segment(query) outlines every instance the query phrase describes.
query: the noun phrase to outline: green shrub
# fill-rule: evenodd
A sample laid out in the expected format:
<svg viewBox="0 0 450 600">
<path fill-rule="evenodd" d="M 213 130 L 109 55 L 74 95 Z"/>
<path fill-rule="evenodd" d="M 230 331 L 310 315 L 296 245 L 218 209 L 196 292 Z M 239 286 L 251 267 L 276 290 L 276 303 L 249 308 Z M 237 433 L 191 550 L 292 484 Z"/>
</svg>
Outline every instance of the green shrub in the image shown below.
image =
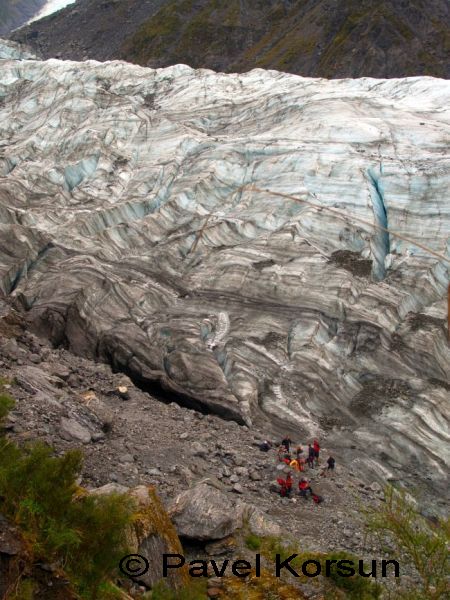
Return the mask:
<svg viewBox="0 0 450 600">
<path fill-rule="evenodd" d="M 0 436 L 0 512 L 18 527 L 34 561 L 41 561 L 54 564 L 67 574 L 81 596 L 88 599 L 99 598 L 99 587 L 113 574 L 117 572 L 119 559 L 127 553 L 126 532 L 132 521 L 135 507 L 131 499 L 123 495 L 93 496 L 81 492 L 76 483 L 82 467 L 82 453 L 74 449 L 60 457 L 54 456 L 51 448 L 39 443 L 30 444 L 22 448 L 10 441 L 4 436 Z M 4 400 L 5 396 L 0 396 L 1 414 L 5 417 L 7 413 L 4 406 L 11 406 L 10 399 Z"/>
<path fill-rule="evenodd" d="M 15 403 L 13 399 L 7 394 L 2 391 L 0 394 L 0 426 L 6 417 L 11 409 L 14 408 Z M 0 391 L 1 389 L 1 381 L 0 383 Z"/>
<path fill-rule="evenodd" d="M 19 582 L 18 584 L 10 594 L 9 592 L 7 599 L 10 600 L 33 600 L 34 596 L 35 587 L 33 581 L 29 579 L 26 579 Z"/>
<path fill-rule="evenodd" d="M 261 538 L 251 533 L 245 538 L 245 543 L 248 548 L 255 551 L 260 549 L 261 547 Z"/>
<path fill-rule="evenodd" d="M 310 559 L 320 562 L 322 575 L 326 574 L 326 567 L 327 561 L 349 560 L 358 566 L 358 558 L 347 552 L 337 552 L 326 554 L 318 552 L 303 552 L 292 542 L 275 537 L 266 537 L 261 542 L 261 552 L 269 561 L 273 561 L 275 555 L 279 554 L 282 562 L 294 554 L 299 555 L 289 563 L 300 575 L 299 581 L 310 584 L 315 582 L 305 576 L 301 571 L 302 564 Z M 378 600 L 381 596 L 381 587 L 372 580 L 362 577 L 358 574 L 352 577 L 342 577 L 331 564 L 330 577 L 324 577 L 325 597 L 328 600 L 340 599 L 345 598 L 349 600 Z"/>
<path fill-rule="evenodd" d="M 344 577 L 331 565 L 329 578 L 327 582 L 329 588 L 337 588 L 345 592 L 345 598 L 349 600 L 377 600 L 381 597 L 382 589 L 380 585 L 370 580 L 357 575 L 350 577 Z M 349 553 L 341 551 L 339 552 L 333 552 L 328 554 L 320 561 L 322 566 L 322 573 L 326 568 L 326 561 L 338 561 L 343 560 L 352 561 L 356 566 L 359 559 Z M 325 597 L 330 599 L 335 597 L 332 589 L 328 589 L 327 595 Z"/>
<path fill-rule="evenodd" d="M 450 519 L 437 519 L 435 523 L 423 517 L 412 502 L 408 498 L 404 491 L 399 491 L 388 485 L 385 491 L 385 502 L 377 508 L 366 511 L 368 529 L 382 542 L 386 535 L 390 538 L 395 548 L 395 552 L 398 557 L 402 557 L 402 563 L 407 563 L 417 571 L 421 581 L 421 585 L 415 585 L 413 589 L 401 589 L 396 598 L 430 600 L 443 600 L 450 597 L 450 584 L 448 578 L 449 569 Z"/>
</svg>

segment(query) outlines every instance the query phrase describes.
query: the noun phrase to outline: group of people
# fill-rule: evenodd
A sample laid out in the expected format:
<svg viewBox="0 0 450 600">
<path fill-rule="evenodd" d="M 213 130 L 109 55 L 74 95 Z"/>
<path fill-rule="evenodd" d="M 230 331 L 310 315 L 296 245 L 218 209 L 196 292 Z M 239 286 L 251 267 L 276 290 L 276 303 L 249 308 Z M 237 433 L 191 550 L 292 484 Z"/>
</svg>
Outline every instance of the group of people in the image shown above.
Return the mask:
<svg viewBox="0 0 450 600">
<path fill-rule="evenodd" d="M 313 443 L 309 444 L 306 453 L 301 445 L 293 449 L 293 443 L 289 436 L 286 435 L 277 449 L 277 458 L 279 463 L 283 463 L 295 473 L 301 473 L 305 471 L 305 467 L 312 469 L 320 466 L 320 446 L 318 440 L 314 439 Z M 305 498 L 309 495 L 315 503 L 319 503 L 323 501 L 322 497 L 314 493 L 307 478 L 302 476 L 299 480 L 298 485 L 298 493 L 300 497 Z M 286 478 L 281 477 L 277 478 L 278 490 L 279 494 L 284 497 L 290 498 L 293 492 L 294 482 L 291 472 L 288 472 Z M 329 473 L 333 473 L 335 468 L 335 458 L 330 455 L 326 462 L 326 467 L 322 470 L 321 475 L 325 476 Z M 266 439 L 260 446 L 260 450 L 266 452 L 276 446 Z"/>
</svg>

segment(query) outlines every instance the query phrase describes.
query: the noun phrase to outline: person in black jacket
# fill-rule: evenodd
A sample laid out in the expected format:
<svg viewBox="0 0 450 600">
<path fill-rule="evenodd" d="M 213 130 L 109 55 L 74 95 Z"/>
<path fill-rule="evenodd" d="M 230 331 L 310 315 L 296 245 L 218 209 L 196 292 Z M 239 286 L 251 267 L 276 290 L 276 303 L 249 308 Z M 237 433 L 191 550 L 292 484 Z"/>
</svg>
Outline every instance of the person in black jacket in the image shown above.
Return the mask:
<svg viewBox="0 0 450 600">
<path fill-rule="evenodd" d="M 327 464 L 328 466 L 326 472 L 328 472 L 333 473 L 335 468 L 335 461 L 334 457 L 330 456 L 329 457 L 327 460 Z"/>
<path fill-rule="evenodd" d="M 292 441 L 287 434 L 283 440 L 282 440 L 281 444 L 286 447 L 288 453 L 290 453 L 290 446 L 292 442 Z"/>
</svg>

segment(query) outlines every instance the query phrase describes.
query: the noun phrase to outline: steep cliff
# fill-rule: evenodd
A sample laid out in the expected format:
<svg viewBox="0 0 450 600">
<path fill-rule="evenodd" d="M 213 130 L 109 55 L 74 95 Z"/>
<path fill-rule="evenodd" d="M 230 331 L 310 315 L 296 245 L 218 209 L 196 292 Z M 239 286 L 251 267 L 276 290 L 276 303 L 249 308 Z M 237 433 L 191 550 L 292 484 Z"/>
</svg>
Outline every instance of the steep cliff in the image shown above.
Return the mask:
<svg viewBox="0 0 450 600">
<path fill-rule="evenodd" d="M 212 0 L 90 0 L 79 0 L 76 4 L 57 14 L 33 24 L 14 34 L 14 40 L 30 41 L 43 57 L 59 57 L 78 60 L 89 58 L 104 60 L 120 58 L 146 66 L 163 67 L 178 63 L 228 72 L 243 72 L 255 67 L 275 69 L 306 76 L 340 78 L 345 77 L 400 77 L 422 75 L 450 77 L 450 6 L 446 0 L 344 0 L 232 0 L 222 3 Z"/>
<path fill-rule="evenodd" d="M 47 0 L 3 0 L 0 4 L 0 36 L 6 35 L 14 29 L 23 25 L 39 11 L 45 4 Z"/>
</svg>

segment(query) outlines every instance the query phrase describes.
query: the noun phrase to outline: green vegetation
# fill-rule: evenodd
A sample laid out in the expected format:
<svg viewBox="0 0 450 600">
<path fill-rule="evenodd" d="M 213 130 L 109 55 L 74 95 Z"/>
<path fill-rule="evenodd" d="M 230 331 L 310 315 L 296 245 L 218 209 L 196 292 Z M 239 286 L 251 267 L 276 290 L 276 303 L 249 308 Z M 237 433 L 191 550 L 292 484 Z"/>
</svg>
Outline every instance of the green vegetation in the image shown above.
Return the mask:
<svg viewBox="0 0 450 600">
<path fill-rule="evenodd" d="M 262 540 L 260 537 L 255 535 L 251 533 L 249 533 L 249 534 L 245 539 L 245 543 L 248 548 L 255 551 L 260 550 L 262 542 Z"/>
<path fill-rule="evenodd" d="M 14 409 L 15 402 L 8 394 L 4 393 L 2 389 L 6 382 L 5 380 L 0 380 L 0 426 L 2 426 L 4 420 L 7 416 L 10 410 Z"/>
<path fill-rule="evenodd" d="M 221 3 L 216 0 L 197 2 L 190 0 L 171 0 L 141 26 L 138 30 L 123 46 L 122 57 L 144 65 L 153 60 L 158 66 L 182 62 L 197 67 L 225 68 L 226 72 L 245 71 L 255 67 L 272 68 L 304 74 L 331 77 L 354 61 L 357 71 L 361 70 L 362 53 L 367 51 L 365 41 L 372 42 L 377 54 L 381 55 L 388 44 L 398 49 L 406 47 L 413 40 L 422 39 L 423 47 L 414 51 L 415 59 L 405 60 L 406 74 L 416 74 L 418 61 L 422 70 L 438 76 L 445 76 L 445 60 L 439 61 L 436 56 L 436 48 L 442 48 L 441 56 L 450 43 L 448 29 L 437 19 L 430 19 L 429 26 L 437 36 L 431 41 L 424 41 L 418 34 L 416 22 L 407 11 L 400 10 L 388 2 L 374 3 L 367 0 L 350 0 L 338 11 L 325 11 L 322 2 L 308 7 L 303 2 L 293 3 L 288 9 L 283 2 L 242 4 L 237 0 Z M 369 64 L 374 59 L 367 56 Z"/>
<path fill-rule="evenodd" d="M 395 548 L 395 554 L 402 557 L 402 563 L 408 562 L 417 572 L 421 581 L 420 587 L 414 584 L 414 588 L 401 589 L 395 596 L 404 600 L 443 600 L 450 597 L 450 583 L 448 576 L 450 566 L 448 549 L 450 542 L 450 518 L 431 520 L 424 518 L 403 491 L 388 487 L 385 492 L 386 502 L 379 507 L 368 512 L 368 528 L 376 537 L 382 540 L 385 536 L 389 536 Z"/>
<path fill-rule="evenodd" d="M 319 579 L 312 579 L 302 574 L 301 567 L 304 562 L 311 560 L 317 561 L 320 565 L 322 574 L 326 574 L 327 561 L 351 560 L 357 566 L 358 558 L 346 552 L 334 552 L 326 554 L 317 552 L 302 552 L 295 542 L 274 537 L 260 537 L 248 532 L 245 538 L 245 543 L 249 549 L 260 552 L 270 563 L 274 563 L 276 554 L 280 555 L 282 562 L 295 554 L 299 555 L 289 563 L 293 569 L 297 571 L 300 577 L 297 581 L 323 587 L 326 600 L 344 599 L 349 600 L 378 600 L 381 596 L 381 586 L 375 582 L 357 574 L 351 577 L 343 577 L 336 569 L 330 568 L 330 576 Z M 270 586 L 279 594 L 275 598 L 291 598 L 289 585 L 286 589 L 287 596 L 283 595 L 276 587 L 273 581 Z M 255 581 L 253 585 L 253 590 L 255 594 L 255 599 L 259 597 L 257 594 L 259 589 Z M 237 593 L 237 588 L 235 584 L 234 588 Z M 283 584 L 279 581 L 281 588 Z M 267 581 L 264 585 L 269 585 Z M 294 597 L 303 597 L 299 595 Z"/>
<path fill-rule="evenodd" d="M 185 586 L 181 589 L 176 591 L 169 589 L 163 581 L 154 586 L 151 592 L 150 592 L 144 596 L 143 600 L 199 600 L 206 597 L 207 580 L 202 578 L 197 580 L 193 579 Z"/>
<path fill-rule="evenodd" d="M 90 599 L 113 599 L 111 587 L 105 586 L 108 579 L 117 572 L 119 559 L 127 553 L 126 529 L 132 522 L 135 508 L 130 498 L 121 495 L 97 496 L 88 495 L 78 487 L 76 481 L 82 466 L 82 454 L 78 451 L 70 451 L 60 457 L 54 456 L 51 448 L 39 443 L 20 447 L 8 440 L 3 433 L 0 437 L 0 511 L 18 529 L 24 542 L 28 563 L 45 562 L 66 575 L 81 598 Z M 24 578 L 14 586 L 15 592 L 7 600 L 33 598 L 33 582 Z M 0 420 L 4 418 L 15 403 L 2 389 L 0 396 Z"/>
</svg>

